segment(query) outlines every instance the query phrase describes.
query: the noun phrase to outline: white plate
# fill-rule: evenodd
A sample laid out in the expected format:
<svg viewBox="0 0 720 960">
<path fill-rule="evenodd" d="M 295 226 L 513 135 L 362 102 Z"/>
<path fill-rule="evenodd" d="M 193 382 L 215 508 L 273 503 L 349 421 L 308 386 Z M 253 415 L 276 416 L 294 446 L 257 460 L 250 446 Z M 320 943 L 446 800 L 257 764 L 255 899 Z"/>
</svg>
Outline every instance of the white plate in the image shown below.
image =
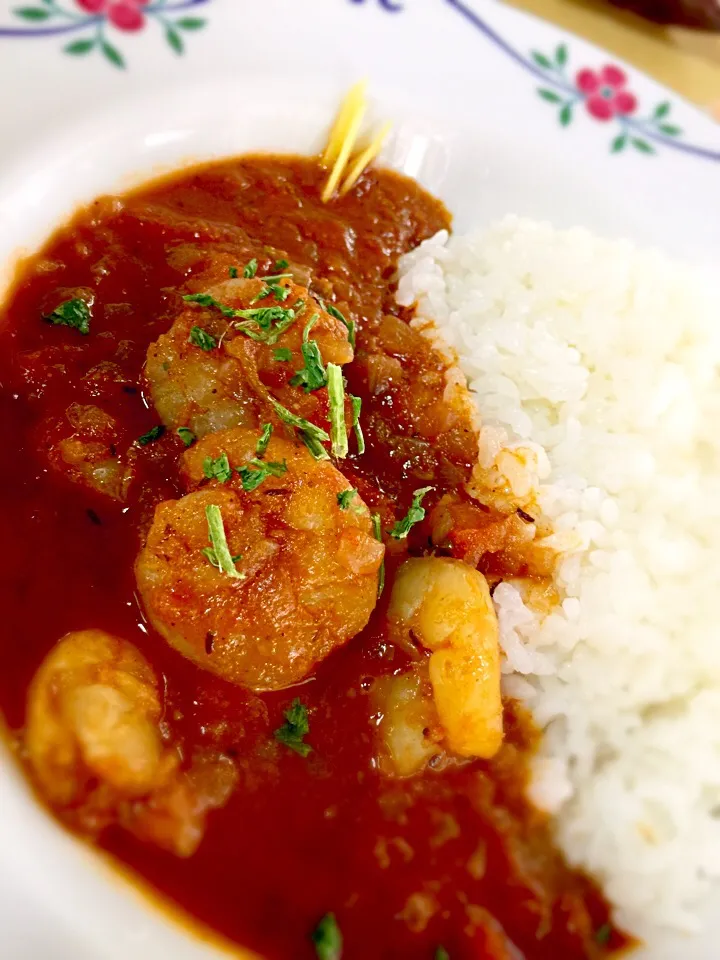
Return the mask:
<svg viewBox="0 0 720 960">
<path fill-rule="evenodd" d="M 318 146 L 342 92 L 361 75 L 369 77 L 377 117 L 394 119 L 395 133 L 384 160 L 418 178 L 447 202 L 460 228 L 510 212 L 551 220 L 558 226 L 583 224 L 605 235 L 623 235 L 696 260 L 717 263 L 720 256 L 720 128 L 678 97 L 589 43 L 488 0 L 87 0 L 0 0 L 0 294 L 18 254 L 33 249 L 79 204 L 104 191 L 121 189 L 178 164 L 256 149 L 311 150 Z M 8 960 L 132 958 L 143 960 L 209 958 L 215 951 L 168 924 L 87 849 L 67 836 L 36 806 L 10 760 L 0 756 L 0 955 Z M 645 956 L 705 960 L 720 956 L 716 934 L 689 942 L 666 939 L 645 951 Z"/>
</svg>

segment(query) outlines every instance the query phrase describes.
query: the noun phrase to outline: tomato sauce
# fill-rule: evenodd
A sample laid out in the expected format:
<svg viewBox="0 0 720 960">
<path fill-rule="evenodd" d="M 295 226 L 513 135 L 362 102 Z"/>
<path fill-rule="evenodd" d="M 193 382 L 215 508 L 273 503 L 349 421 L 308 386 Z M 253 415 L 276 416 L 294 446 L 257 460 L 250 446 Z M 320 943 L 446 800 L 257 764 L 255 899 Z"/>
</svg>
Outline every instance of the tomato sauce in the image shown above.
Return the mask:
<svg viewBox="0 0 720 960">
<path fill-rule="evenodd" d="M 332 910 L 344 935 L 344 958 L 414 958 L 478 958 L 601 958 L 627 941 L 610 923 L 608 908 L 592 882 L 567 866 L 555 848 L 547 823 L 524 800 L 527 760 L 534 737 L 519 708 L 506 704 L 506 743 L 494 761 L 448 765 L 404 781 L 385 778 L 377 769 L 372 679 L 404 669 L 408 657 L 385 636 L 384 609 L 398 556 L 387 557 L 388 588 L 367 628 L 294 689 L 258 696 L 231 685 L 184 660 L 146 625 L 136 593 L 133 563 L 157 502 L 182 495 L 176 466 L 184 444 L 171 431 L 136 451 L 135 476 L 124 503 L 67 480 L 48 464 L 48 449 L 68 429 L 64 411 L 73 403 L 95 404 L 116 418 L 123 449 L 159 422 L 142 389 L 142 369 L 148 345 L 170 326 L 197 274 L 262 255 L 288 259 L 312 278 L 313 290 L 338 304 L 358 325 L 357 361 L 346 371 L 352 392 L 362 396 L 367 452 L 341 468 L 372 509 L 402 517 L 415 487 L 432 482 L 438 496 L 466 480 L 476 454 L 472 435 L 451 429 L 435 444 L 421 418 L 431 416 L 443 369 L 428 346 L 403 345 L 403 314 L 393 303 L 393 279 L 398 257 L 450 223 L 444 207 L 411 181 L 387 172 L 367 173 L 349 196 L 326 206 L 319 201 L 322 172 L 311 159 L 253 156 L 187 171 L 122 198 L 103 198 L 82 211 L 24 266 L 0 317 L 1 491 L 3 549 L 0 553 L 0 587 L 4 619 L 0 708 L 20 742 L 28 683 L 51 646 L 67 631 L 98 627 L 135 643 L 164 679 L 166 724 L 189 751 L 196 746 L 219 748 L 235 759 L 241 777 L 228 806 L 210 815 L 204 841 L 192 858 L 180 859 L 111 826 L 97 842 L 173 902 L 225 938 L 273 960 L 316 956 L 309 934 L 323 915 Z M 311 753 L 306 759 L 280 746 L 272 736 L 295 695 L 309 707 Z M 90 335 L 42 321 L 62 299 L 81 295 L 93 304 Z M 389 349 L 406 371 L 400 386 L 378 393 L 371 385 Z M 410 552 L 422 552 L 428 534 L 419 527 L 407 542 Z"/>
</svg>

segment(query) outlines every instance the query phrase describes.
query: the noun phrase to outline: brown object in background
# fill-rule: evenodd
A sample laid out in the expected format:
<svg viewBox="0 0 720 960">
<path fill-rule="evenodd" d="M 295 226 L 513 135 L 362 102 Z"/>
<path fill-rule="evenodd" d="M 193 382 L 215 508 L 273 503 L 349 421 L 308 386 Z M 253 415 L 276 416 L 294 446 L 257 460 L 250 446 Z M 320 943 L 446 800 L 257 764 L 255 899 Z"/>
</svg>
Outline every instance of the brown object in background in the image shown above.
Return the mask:
<svg viewBox="0 0 720 960">
<path fill-rule="evenodd" d="M 720 31 L 720 0 L 612 0 L 614 5 L 631 11 L 647 19 L 660 24 L 677 25 L 699 29 Z"/>
</svg>

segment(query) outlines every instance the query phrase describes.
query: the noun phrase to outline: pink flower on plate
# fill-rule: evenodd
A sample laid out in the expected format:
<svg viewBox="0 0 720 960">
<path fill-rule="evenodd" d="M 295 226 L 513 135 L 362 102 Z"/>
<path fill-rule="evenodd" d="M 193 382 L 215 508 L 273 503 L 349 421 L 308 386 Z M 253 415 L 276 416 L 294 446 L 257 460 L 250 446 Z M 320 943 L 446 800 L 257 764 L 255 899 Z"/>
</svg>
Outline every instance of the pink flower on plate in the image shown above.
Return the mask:
<svg viewBox="0 0 720 960">
<path fill-rule="evenodd" d="M 149 0 L 77 0 L 78 5 L 87 12 L 93 14 L 104 14 L 110 22 L 119 29 L 127 31 L 136 31 L 143 28 L 145 20 L 142 8 L 148 4 Z"/>
<path fill-rule="evenodd" d="M 624 72 L 616 66 L 608 65 L 597 71 L 586 68 L 579 71 L 576 77 L 577 89 L 585 95 L 585 101 L 588 112 L 595 118 L 601 121 L 607 121 L 618 115 L 626 115 L 634 112 L 637 106 L 636 96 L 624 89 L 628 80 Z"/>
</svg>

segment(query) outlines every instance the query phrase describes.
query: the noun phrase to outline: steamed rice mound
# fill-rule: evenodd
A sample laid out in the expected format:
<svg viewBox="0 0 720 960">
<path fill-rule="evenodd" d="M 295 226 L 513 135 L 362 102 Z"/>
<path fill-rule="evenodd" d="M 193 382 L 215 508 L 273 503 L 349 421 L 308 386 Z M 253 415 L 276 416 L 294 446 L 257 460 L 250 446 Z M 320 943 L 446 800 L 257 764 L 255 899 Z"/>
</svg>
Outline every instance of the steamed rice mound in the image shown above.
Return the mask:
<svg viewBox="0 0 720 960">
<path fill-rule="evenodd" d="M 494 593 L 505 657 L 505 693 L 525 701 L 545 735 L 535 766 L 532 799 L 556 817 L 558 839 L 571 863 L 588 869 L 602 884 L 621 924 L 651 941 L 664 926 L 690 932 L 698 929 L 701 906 L 720 878 L 720 469 L 720 288 L 707 276 L 625 242 L 607 242 L 581 230 L 555 231 L 547 225 L 509 218 L 480 233 L 452 238 L 441 232 L 403 259 L 397 300 L 418 306 L 414 323 L 432 337 L 440 333 L 456 352 L 481 413 L 480 468 L 490 469 L 504 450 L 535 450 L 535 471 L 527 480 L 562 549 L 555 580 L 562 602 L 550 612 L 525 604 L 521 584 L 502 583 Z"/>
</svg>

